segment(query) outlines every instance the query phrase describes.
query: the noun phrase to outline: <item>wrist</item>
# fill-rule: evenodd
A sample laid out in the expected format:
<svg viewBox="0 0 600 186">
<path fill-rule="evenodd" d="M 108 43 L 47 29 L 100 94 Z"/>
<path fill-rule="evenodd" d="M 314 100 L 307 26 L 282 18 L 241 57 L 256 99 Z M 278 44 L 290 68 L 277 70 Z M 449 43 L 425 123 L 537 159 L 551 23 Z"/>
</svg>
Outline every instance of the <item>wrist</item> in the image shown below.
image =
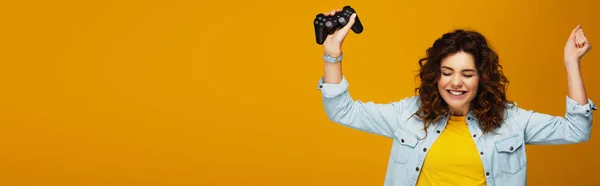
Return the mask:
<svg viewBox="0 0 600 186">
<path fill-rule="evenodd" d="M 342 54 L 341 50 L 337 50 L 335 51 L 325 51 L 325 55 L 336 58 L 341 56 Z"/>
<path fill-rule="evenodd" d="M 567 66 L 578 66 L 580 63 L 581 62 L 577 59 L 565 59 L 564 64 Z"/>
<path fill-rule="evenodd" d="M 326 52 L 323 56 L 323 58 L 326 62 L 331 63 L 336 63 L 341 62 L 343 58 L 343 54 L 339 54 L 341 55 L 335 57 L 327 54 Z"/>
</svg>

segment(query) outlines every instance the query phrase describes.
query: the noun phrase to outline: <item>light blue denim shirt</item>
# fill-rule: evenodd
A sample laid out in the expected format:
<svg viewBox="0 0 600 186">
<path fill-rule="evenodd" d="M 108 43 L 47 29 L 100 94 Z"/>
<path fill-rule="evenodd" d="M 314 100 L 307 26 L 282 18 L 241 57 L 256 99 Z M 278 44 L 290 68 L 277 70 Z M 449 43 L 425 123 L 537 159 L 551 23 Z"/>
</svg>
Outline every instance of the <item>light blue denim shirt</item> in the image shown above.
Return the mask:
<svg viewBox="0 0 600 186">
<path fill-rule="evenodd" d="M 351 128 L 392 138 L 393 140 L 384 182 L 384 186 L 398 186 L 415 185 L 417 181 L 428 150 L 444 130 L 449 116 L 445 115 L 441 121 L 427 128 L 428 134 L 427 138 L 420 140 L 425 137 L 422 121 L 417 117 L 409 117 L 418 110 L 420 103 L 419 96 L 407 97 L 396 102 L 385 103 L 385 104 L 353 100 L 348 91 L 348 82 L 344 76 L 339 84 L 324 83 L 323 78 L 319 79 L 318 88 L 322 94 L 322 98 L 326 114 L 331 121 Z M 494 131 L 498 134 L 488 133 L 484 135 L 478 124 L 477 117 L 471 112 L 466 116 L 469 130 L 479 152 L 484 170 L 481 174 L 485 175 L 487 186 L 504 185 L 518 186 L 526 184 L 527 162 L 525 144 L 568 144 L 584 142 L 590 139 L 592 120 L 592 110 L 598 110 L 589 98 L 587 105 L 581 105 L 567 96 L 566 103 L 566 113 L 564 117 L 553 116 L 519 108 L 515 106 L 507 110 L 505 119 L 501 127 Z"/>
</svg>

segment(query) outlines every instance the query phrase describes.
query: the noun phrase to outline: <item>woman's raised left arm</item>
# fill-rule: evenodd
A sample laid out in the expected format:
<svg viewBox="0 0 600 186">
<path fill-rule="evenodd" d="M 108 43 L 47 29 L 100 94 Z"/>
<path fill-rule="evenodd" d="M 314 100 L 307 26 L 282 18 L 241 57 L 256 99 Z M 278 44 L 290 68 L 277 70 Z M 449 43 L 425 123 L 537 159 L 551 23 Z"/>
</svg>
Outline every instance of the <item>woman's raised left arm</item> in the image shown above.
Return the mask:
<svg viewBox="0 0 600 186">
<path fill-rule="evenodd" d="M 580 104 L 583 105 L 587 104 L 588 100 L 585 87 L 581 73 L 580 66 L 580 60 L 592 47 L 590 43 L 584 34 L 582 27 L 579 25 L 577 25 L 570 35 L 568 40 L 564 49 L 564 63 L 567 71 L 568 85 L 568 96 Z"/>
</svg>

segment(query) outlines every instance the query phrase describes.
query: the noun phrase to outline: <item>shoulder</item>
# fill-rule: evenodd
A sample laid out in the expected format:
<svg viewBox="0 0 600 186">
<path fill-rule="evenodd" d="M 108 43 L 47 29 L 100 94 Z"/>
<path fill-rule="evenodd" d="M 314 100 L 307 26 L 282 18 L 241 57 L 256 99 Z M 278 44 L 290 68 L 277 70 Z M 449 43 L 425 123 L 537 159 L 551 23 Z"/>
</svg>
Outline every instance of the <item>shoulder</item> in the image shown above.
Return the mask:
<svg viewBox="0 0 600 186">
<path fill-rule="evenodd" d="M 412 96 L 403 98 L 397 102 L 398 106 L 400 106 L 402 110 L 410 112 L 416 112 L 420 107 L 421 103 L 420 96 L 416 95 L 414 96 Z"/>
<path fill-rule="evenodd" d="M 519 108 L 518 104 L 515 102 L 511 103 L 505 103 L 505 120 L 509 120 L 518 121 L 525 118 L 525 119 L 534 111 L 530 110 L 527 110 L 520 107 Z"/>
</svg>

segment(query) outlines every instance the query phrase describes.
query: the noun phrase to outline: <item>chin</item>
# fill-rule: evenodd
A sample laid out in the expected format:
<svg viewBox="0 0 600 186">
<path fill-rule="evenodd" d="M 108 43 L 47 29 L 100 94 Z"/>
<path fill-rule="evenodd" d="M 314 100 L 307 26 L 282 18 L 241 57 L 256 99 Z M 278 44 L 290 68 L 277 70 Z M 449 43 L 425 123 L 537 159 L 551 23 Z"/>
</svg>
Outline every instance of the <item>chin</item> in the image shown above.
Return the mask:
<svg viewBox="0 0 600 186">
<path fill-rule="evenodd" d="M 463 106 L 469 105 L 474 98 L 470 95 L 466 95 L 464 98 L 460 99 L 457 99 L 450 96 L 452 95 L 444 95 L 442 97 L 449 107 L 458 108 L 465 107 Z"/>
</svg>

